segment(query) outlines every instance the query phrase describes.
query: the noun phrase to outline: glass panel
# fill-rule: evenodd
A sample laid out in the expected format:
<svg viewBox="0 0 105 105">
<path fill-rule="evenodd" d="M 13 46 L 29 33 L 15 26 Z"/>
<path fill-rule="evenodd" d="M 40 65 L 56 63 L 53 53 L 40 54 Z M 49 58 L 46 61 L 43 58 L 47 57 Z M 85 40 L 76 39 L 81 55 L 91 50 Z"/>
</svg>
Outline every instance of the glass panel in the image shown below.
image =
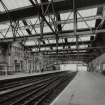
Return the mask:
<svg viewBox="0 0 105 105">
<path fill-rule="evenodd" d="M 75 38 L 68 38 L 68 42 L 74 42 L 75 40 Z"/>
<path fill-rule="evenodd" d="M 89 46 L 87 45 L 79 45 L 79 48 L 87 48 Z M 76 48 L 75 44 L 74 46 L 71 46 L 71 49 L 76 49 Z"/>
<path fill-rule="evenodd" d="M 24 26 L 23 22 L 21 21 L 19 21 L 19 23 L 20 27 Z"/>
<path fill-rule="evenodd" d="M 55 15 L 48 15 L 50 16 L 45 16 L 45 17 L 48 22 L 52 22 L 53 21 L 51 20 L 56 21 L 56 17 L 53 16 Z"/>
<path fill-rule="evenodd" d="M 56 40 L 49 40 L 50 43 L 56 43 Z"/>
<path fill-rule="evenodd" d="M 87 52 L 87 50 L 78 51 L 81 53 L 82 52 Z M 76 52 L 77 54 L 77 51 L 73 51 L 71 52 Z"/>
<path fill-rule="evenodd" d="M 88 37 L 80 37 L 79 40 L 82 41 L 89 41 L 90 39 L 90 37 L 86 36 Z"/>
<path fill-rule="evenodd" d="M 70 46 L 71 49 L 76 49 L 76 46 Z"/>
<path fill-rule="evenodd" d="M 43 32 L 45 33 L 52 32 L 50 28 L 47 26 L 45 28 L 44 26 Z"/>
<path fill-rule="evenodd" d="M 62 13 L 60 14 L 61 18 L 61 20 L 73 19 L 73 13 L 69 12 L 65 12 L 67 13 Z"/>
<path fill-rule="evenodd" d="M 13 33 L 12 32 L 8 32 L 6 36 L 7 38 L 12 37 L 13 37 Z"/>
<path fill-rule="evenodd" d="M 0 38 L 4 38 L 2 34 L 0 32 Z"/>
<path fill-rule="evenodd" d="M 31 40 L 27 41 L 26 40 L 25 45 L 28 46 L 35 45 L 35 42 Z"/>
<path fill-rule="evenodd" d="M 96 21 L 95 20 L 92 20 L 92 21 L 86 21 L 88 25 L 88 26 L 86 24 L 85 22 L 79 22 L 77 24 L 78 29 L 81 29 L 82 28 L 83 29 L 83 28 L 89 28 L 89 27 L 92 28 L 95 27 L 95 23 Z M 90 26 L 88 27 L 88 26 Z"/>
<path fill-rule="evenodd" d="M 38 51 L 38 49 L 34 49 L 36 48 L 32 49 L 33 53 L 35 51 Z"/>
<path fill-rule="evenodd" d="M 58 47 L 59 50 L 63 49 L 63 47 Z"/>
<path fill-rule="evenodd" d="M 39 49 L 42 51 L 46 50 L 50 50 L 50 48 L 47 47 Z"/>
<path fill-rule="evenodd" d="M 89 46 L 87 45 L 80 45 L 79 48 L 87 48 Z"/>
<path fill-rule="evenodd" d="M 79 10 L 79 12 L 81 16 L 79 16 L 79 14 L 77 15 L 77 17 L 82 19 L 82 17 L 89 17 L 89 16 L 95 16 L 97 12 L 97 8 L 91 8 L 91 9 Z M 65 13 L 62 13 L 60 15 L 61 16 L 61 20 L 73 19 L 73 13 L 72 14 L 68 12 Z M 65 26 L 63 27 L 63 30 L 73 30 L 73 23 L 72 22 L 73 22 L 73 20 L 71 20 L 71 23 L 68 23 L 64 25 L 62 24 L 62 26 Z M 86 25 L 86 23 L 83 21 L 82 22 L 78 22 L 78 25 L 77 25 L 78 26 L 78 29 L 81 29 L 81 28 L 88 28 L 88 26 Z M 87 23 L 90 27 L 95 27 L 95 22 L 96 22 L 96 20 L 86 21 Z M 81 16 L 83 16 L 81 17 Z"/>
<path fill-rule="evenodd" d="M 24 34 L 19 30 L 18 29 L 18 34 L 16 35 L 20 36 L 24 36 Z"/>
<path fill-rule="evenodd" d="M 53 50 L 56 50 L 57 48 L 58 47 L 53 47 Z"/>
<path fill-rule="evenodd" d="M 79 12 L 82 16 L 83 17 L 87 17 L 96 15 L 97 11 L 97 8 L 91 8 L 91 9 L 79 10 Z M 78 16 L 79 18 L 79 15 Z"/>
<path fill-rule="evenodd" d="M 86 36 L 82 37 L 79 37 L 79 41 L 89 41 L 90 40 L 90 36 Z M 76 42 L 76 38 L 68 38 L 68 42 Z"/>
<path fill-rule="evenodd" d="M 44 40 L 46 44 L 49 44 L 49 41 L 48 40 Z"/>
<path fill-rule="evenodd" d="M 91 20 L 91 21 L 86 21 L 87 22 L 88 26 L 86 24 L 85 22 L 79 22 L 77 23 L 77 27 L 79 29 L 89 28 L 90 27 L 90 28 L 94 28 L 95 27 L 95 23 L 96 21 L 95 20 Z M 63 28 L 63 30 L 73 30 L 74 29 L 73 23 L 70 23 L 70 24 L 65 24 L 65 25 L 62 25 Z M 89 27 L 88 26 L 89 26 Z"/>
<path fill-rule="evenodd" d="M 73 23 L 68 24 L 62 25 L 64 31 L 65 30 L 73 30 Z"/>
<path fill-rule="evenodd" d="M 36 16 L 36 18 L 32 18 L 26 19 L 29 23 L 35 24 L 39 24 L 39 20 Z"/>
<path fill-rule="evenodd" d="M 3 0 L 4 4 L 7 6 L 8 10 L 15 9 L 23 7 L 30 6 L 32 4 L 28 1 L 30 0 Z"/>
<path fill-rule="evenodd" d="M 22 31 L 24 34 L 24 36 L 28 36 L 29 34 L 25 31 L 27 30 L 22 30 Z"/>
<path fill-rule="evenodd" d="M 40 32 L 40 28 L 35 28 L 35 29 L 38 35 Z"/>
<path fill-rule="evenodd" d="M 9 27 L 9 23 L 4 23 L 6 24 L 0 24 L 0 30 L 3 29 L 8 29 Z"/>
<path fill-rule="evenodd" d="M 59 39 L 59 43 L 63 43 L 64 41 L 64 39 Z"/>
<path fill-rule="evenodd" d="M 62 46 L 57 48 L 60 50 L 62 49 L 63 51 L 63 47 Z M 53 47 L 54 50 L 58 49 L 56 48 L 58 47 Z"/>
</svg>

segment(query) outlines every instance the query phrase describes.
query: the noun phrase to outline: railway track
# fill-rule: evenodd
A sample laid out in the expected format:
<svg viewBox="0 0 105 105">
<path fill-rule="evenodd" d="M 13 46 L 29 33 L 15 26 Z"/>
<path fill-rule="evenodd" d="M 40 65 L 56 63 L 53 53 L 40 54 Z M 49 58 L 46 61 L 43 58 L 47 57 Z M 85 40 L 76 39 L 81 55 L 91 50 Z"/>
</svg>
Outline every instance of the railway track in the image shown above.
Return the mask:
<svg viewBox="0 0 105 105">
<path fill-rule="evenodd" d="M 48 98 L 59 85 L 64 82 L 69 78 L 73 79 L 72 78 L 74 77 L 75 73 L 62 72 L 57 74 L 56 74 L 48 76 L 48 77 L 46 76 L 45 78 L 41 78 L 36 80 L 34 80 L 29 83 L 24 83 L 21 85 L 16 86 L 16 85 L 10 87 L 10 85 L 7 86 L 9 87 L 5 90 L 0 91 L 0 105 L 41 105 L 46 98 Z M 46 102 L 46 105 L 49 105 L 49 102 Z M 30 80 L 32 80 L 31 78 Z"/>
<path fill-rule="evenodd" d="M 9 88 L 11 88 L 23 85 L 27 84 L 31 82 L 31 83 L 34 82 L 41 80 L 44 78 L 44 79 L 47 78 L 53 77 L 55 74 L 53 73 L 49 75 L 47 74 L 39 76 L 40 75 L 36 76 L 24 77 L 20 78 L 12 79 L 0 81 L 0 84 L 3 84 L 1 85 L 0 86 L 0 91 L 5 90 Z"/>
</svg>

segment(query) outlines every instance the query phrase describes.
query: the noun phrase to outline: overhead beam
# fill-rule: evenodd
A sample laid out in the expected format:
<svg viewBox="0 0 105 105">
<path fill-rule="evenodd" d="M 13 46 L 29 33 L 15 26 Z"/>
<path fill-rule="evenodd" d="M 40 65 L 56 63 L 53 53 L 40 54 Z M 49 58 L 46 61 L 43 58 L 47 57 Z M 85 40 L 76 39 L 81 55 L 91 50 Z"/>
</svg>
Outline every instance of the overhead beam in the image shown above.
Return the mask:
<svg viewBox="0 0 105 105">
<path fill-rule="evenodd" d="M 88 29 L 83 29 L 81 30 L 77 30 L 77 35 L 82 36 L 89 36 L 94 35 L 100 33 L 105 33 L 105 29 L 95 30 L 92 31 L 92 32 Z M 60 33 L 59 33 L 58 37 L 61 38 L 59 37 L 64 38 L 74 38 L 75 37 L 73 33 L 73 31 L 64 31 Z M 16 37 L 16 39 L 17 41 L 25 38 L 28 38 L 28 40 L 32 40 L 39 39 L 40 38 L 40 34 L 36 34 L 34 35 L 30 35 L 32 36 L 27 35 L 19 37 Z M 46 39 L 55 39 L 55 37 L 54 33 L 50 32 L 48 33 L 44 33 L 43 36 L 44 34 L 43 38 Z M 13 37 L 9 37 L 11 38 L 0 38 L 0 42 L 9 42 L 10 40 L 10 43 L 13 39 Z M 102 35 L 104 34 L 99 34 Z"/>
<path fill-rule="evenodd" d="M 78 60 L 82 60 L 82 62 L 85 58 L 86 59 L 89 61 L 89 60 L 95 58 L 91 56 L 82 56 L 84 55 L 79 56 L 79 59 L 77 59 L 77 56 L 75 55 L 67 55 L 65 56 L 61 55 L 55 56 L 57 55 L 45 55 L 51 58 L 59 59 L 60 60 L 65 60 L 63 59 L 68 60 L 73 59 Z"/>
<path fill-rule="evenodd" d="M 79 48 L 79 52 L 87 51 L 88 53 L 88 51 L 94 49 L 92 50 L 99 49 L 105 49 L 105 47 L 88 47 L 86 48 Z M 68 52 L 68 53 L 72 51 L 73 53 L 73 51 L 77 51 L 77 49 L 58 49 L 58 52 Z M 40 50 L 40 52 L 45 53 L 52 53 L 57 51 L 55 50 Z M 33 53 L 39 53 L 39 51 L 33 51 Z"/>
<path fill-rule="evenodd" d="M 0 14 L 0 22 L 2 22 L 9 21 L 10 19 L 10 18 L 14 20 L 28 18 L 28 17 L 37 16 L 38 14 L 38 8 L 36 4 L 35 7 L 31 6 L 18 9 L 12 10 L 10 10 L 8 14 L 9 14 L 9 18 L 7 14 L 7 13 L 4 12 Z M 61 12 L 68 11 L 73 9 L 73 4 L 72 6 L 73 2 L 72 0 L 63 0 L 65 1 L 54 2 L 55 11 L 57 12 Z M 105 0 L 76 0 L 77 4 L 76 4 L 78 9 L 83 8 L 89 7 L 102 5 L 105 4 Z M 49 8 L 49 13 L 53 13 L 51 6 Z M 42 5 L 48 6 L 48 3 L 46 3 Z"/>
<path fill-rule="evenodd" d="M 99 19 L 105 19 L 105 17 L 101 15 L 96 15 L 98 16 L 94 16 L 84 17 L 84 22 L 85 21 L 89 21 Z M 73 19 L 70 19 L 66 20 L 62 20 L 56 21 L 56 24 L 61 25 L 62 24 L 66 24 L 73 23 L 74 20 Z M 21 30 L 24 30 L 28 28 L 31 28 L 32 26 L 38 28 L 40 27 L 40 24 L 30 24 L 32 25 L 28 24 L 27 25 L 19 27 Z M 5 29 L 0 29 L 0 32 L 6 32 L 7 30 L 7 28 L 3 28 Z M 77 22 L 82 22 L 83 20 L 83 19 L 79 18 L 78 17 Z M 50 25 L 54 25 L 52 24 L 54 23 L 50 22 L 49 21 Z M 44 24 L 44 28 L 45 27 L 48 25 Z M 11 31 L 10 29 L 9 31 Z M 23 20 L 24 20 L 24 19 L 23 18 Z"/>
<path fill-rule="evenodd" d="M 53 46 L 51 47 L 56 47 L 56 43 L 52 43 L 50 44 L 46 44 L 40 45 L 40 47 L 40 48 L 45 47 L 49 47 Z M 78 44 L 81 45 L 89 45 L 90 43 L 90 41 L 79 41 Z M 76 42 L 69 42 L 65 45 L 67 46 L 71 46 L 76 45 Z M 30 45 L 32 46 L 27 46 L 25 47 L 32 48 L 38 48 L 39 46 L 37 45 Z M 58 43 L 58 46 L 62 46 L 66 44 L 64 43 Z"/>
<path fill-rule="evenodd" d="M 65 53 L 62 52 L 57 54 L 62 57 L 65 56 L 74 56 L 72 55 L 77 56 L 77 53 L 75 52 L 69 52 L 71 53 L 63 52 Z M 83 55 L 88 56 L 93 56 L 87 52 L 81 52 L 80 51 L 79 56 L 85 56 Z M 47 55 L 47 53 L 43 55 L 57 56 L 55 51 L 55 53 L 54 53 L 49 53 L 51 54 L 48 53 Z"/>
<path fill-rule="evenodd" d="M 38 16 L 38 15 L 40 11 L 39 10 L 39 6 L 37 4 L 33 4 L 36 6 L 31 6 L 23 8 L 17 9 L 18 10 L 13 10 L 9 11 L 9 14 L 10 18 L 6 15 L 8 14 L 6 13 L 4 13 L 0 14 L 0 22 L 9 21 L 11 17 L 11 19 L 15 20 L 16 18 L 16 20 L 19 19 L 17 20 L 22 19 L 34 16 Z M 63 5 L 66 3 L 63 1 L 59 1 L 61 2 L 56 2 L 54 3 L 55 11 L 69 10 L 69 7 L 73 6 L 71 5 L 73 4 L 69 4 Z M 53 13 L 51 4 L 49 7 L 49 13 Z M 45 5 L 47 7 L 49 4 L 50 3 L 44 3 L 46 4 L 42 4 Z M 62 5 L 62 10 L 61 8 Z"/>
<path fill-rule="evenodd" d="M 32 35 L 32 34 L 29 28 L 26 28 L 27 33 L 30 35 Z M 28 25 L 26 21 L 27 20 L 22 20 L 23 23 L 26 27 Z"/>
</svg>

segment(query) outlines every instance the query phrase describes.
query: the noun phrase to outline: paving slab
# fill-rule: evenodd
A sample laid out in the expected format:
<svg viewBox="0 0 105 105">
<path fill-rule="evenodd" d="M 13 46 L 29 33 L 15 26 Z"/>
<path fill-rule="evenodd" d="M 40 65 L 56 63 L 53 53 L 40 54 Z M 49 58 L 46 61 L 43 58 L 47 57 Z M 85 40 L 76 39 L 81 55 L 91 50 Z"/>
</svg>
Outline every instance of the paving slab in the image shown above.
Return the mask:
<svg viewBox="0 0 105 105">
<path fill-rule="evenodd" d="M 12 75 L 0 75 L 0 80 L 12 79 L 17 78 L 25 77 L 32 76 L 42 75 L 50 73 L 52 73 L 61 72 L 58 70 L 56 71 L 47 71 L 43 72 L 31 73 L 16 73 Z"/>
<path fill-rule="evenodd" d="M 105 76 L 98 73 L 86 72 L 78 72 L 78 73 L 74 79 L 69 84 L 61 93 L 50 105 L 105 105 Z"/>
</svg>

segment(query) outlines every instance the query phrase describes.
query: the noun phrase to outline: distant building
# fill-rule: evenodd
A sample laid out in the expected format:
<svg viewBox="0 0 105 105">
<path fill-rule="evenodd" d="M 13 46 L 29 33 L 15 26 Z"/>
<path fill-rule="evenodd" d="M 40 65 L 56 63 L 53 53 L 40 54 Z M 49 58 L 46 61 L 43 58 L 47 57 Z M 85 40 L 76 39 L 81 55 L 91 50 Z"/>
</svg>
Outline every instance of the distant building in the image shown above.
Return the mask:
<svg viewBox="0 0 105 105">
<path fill-rule="evenodd" d="M 28 50 L 24 48 L 24 47 L 21 43 L 17 42 L 13 42 L 7 43 L 3 42 L 5 43 L 1 43 L 0 46 L 0 74 L 10 74 L 22 72 L 27 72 L 25 73 L 30 72 L 28 73 L 35 72 L 40 72 L 43 64 L 41 58 L 42 60 L 42 56 L 40 55 L 36 55 L 32 53 Z"/>
</svg>

